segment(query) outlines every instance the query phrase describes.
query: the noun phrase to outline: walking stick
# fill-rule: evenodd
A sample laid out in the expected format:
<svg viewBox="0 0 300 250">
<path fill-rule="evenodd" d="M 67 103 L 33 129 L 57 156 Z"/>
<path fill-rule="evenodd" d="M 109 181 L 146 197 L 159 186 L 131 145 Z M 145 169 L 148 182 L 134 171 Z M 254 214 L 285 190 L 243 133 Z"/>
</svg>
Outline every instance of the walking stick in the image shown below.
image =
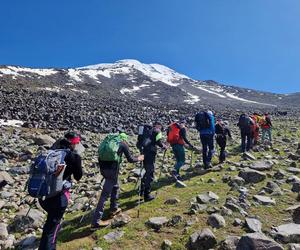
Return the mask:
<svg viewBox="0 0 300 250">
<path fill-rule="evenodd" d="M 138 183 L 139 181 L 138 190 L 138 203 L 137 214 L 137 218 L 139 218 L 140 211 L 141 197 L 141 191 L 142 179 L 141 174 L 142 176 L 143 163 L 141 160 L 140 166 L 141 172 L 140 170 L 139 178 L 137 182 Z"/>
<path fill-rule="evenodd" d="M 79 222 L 80 223 L 82 223 L 83 220 L 87 211 L 91 204 L 91 201 L 90 201 L 83 214 Z M 103 189 L 103 183 L 105 179 L 103 176 L 100 183 L 100 190 L 99 191 Z M 99 196 L 101 195 L 101 191 L 100 194 L 97 198 L 98 198 L 99 201 Z"/>
<path fill-rule="evenodd" d="M 162 173 L 162 169 L 165 163 L 165 161 L 167 149 L 165 149 L 163 154 L 163 158 L 162 163 L 160 169 L 159 178 L 158 176 L 157 183 L 158 181 L 161 177 Z M 158 193 L 158 188 L 156 191 L 155 197 L 157 197 Z"/>
</svg>

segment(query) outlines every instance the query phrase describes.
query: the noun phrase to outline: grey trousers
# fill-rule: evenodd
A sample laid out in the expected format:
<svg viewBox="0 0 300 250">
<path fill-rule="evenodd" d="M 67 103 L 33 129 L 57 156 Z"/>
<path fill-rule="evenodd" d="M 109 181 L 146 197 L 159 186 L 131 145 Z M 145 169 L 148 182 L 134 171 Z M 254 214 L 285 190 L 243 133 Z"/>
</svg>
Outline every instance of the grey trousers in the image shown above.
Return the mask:
<svg viewBox="0 0 300 250">
<path fill-rule="evenodd" d="M 92 222 L 93 225 L 97 224 L 98 221 L 102 218 L 106 201 L 110 196 L 110 210 L 114 210 L 118 208 L 118 204 L 117 202 L 119 194 L 118 173 L 118 168 L 107 168 L 105 169 L 101 169 L 102 174 L 105 179 L 102 192 L 95 211 Z"/>
</svg>

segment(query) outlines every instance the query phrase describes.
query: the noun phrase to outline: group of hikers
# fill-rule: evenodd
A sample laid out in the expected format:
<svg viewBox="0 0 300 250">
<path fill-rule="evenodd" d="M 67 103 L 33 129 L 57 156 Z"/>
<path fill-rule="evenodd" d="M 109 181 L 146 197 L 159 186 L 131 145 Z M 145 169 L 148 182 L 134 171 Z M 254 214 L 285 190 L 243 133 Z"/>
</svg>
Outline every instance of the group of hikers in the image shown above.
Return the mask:
<svg viewBox="0 0 300 250">
<path fill-rule="evenodd" d="M 181 179 L 180 170 L 185 163 L 185 148 L 192 150 L 201 151 L 191 144 L 187 137 L 187 122 L 184 118 L 167 126 L 167 141 L 163 142 L 163 124 L 157 120 L 151 125 L 142 125 L 138 127 L 137 147 L 141 155 L 133 156 L 129 149 L 128 143 L 128 136 L 124 131 L 120 131 L 116 134 L 109 134 L 100 144 L 98 150 L 98 160 L 101 173 L 104 179 L 102 191 L 91 222 L 91 230 L 95 230 L 108 225 L 109 221 L 102 220 L 106 201 L 110 198 L 110 207 L 109 212 L 111 217 L 121 212 L 118 203 L 119 190 L 118 177 L 123 154 L 129 163 L 140 162 L 145 172 L 141 179 L 139 190 L 139 200 L 142 196 L 145 203 L 156 198 L 151 193 L 151 186 L 154 179 L 155 163 L 158 147 L 165 151 L 171 146 L 175 161 L 174 169 L 170 172 L 176 181 Z M 47 153 L 38 156 L 31 168 L 31 175 L 28 181 L 28 190 L 30 195 L 38 199 L 41 206 L 48 214 L 43 229 L 39 249 L 56 249 L 56 237 L 60 227 L 60 222 L 67 207 L 70 196 L 70 190 L 72 186 L 71 175 L 79 182 L 83 175 L 81 155 L 84 151 L 79 134 L 75 132 L 68 132 L 64 137 L 56 142 Z M 219 147 L 219 163 L 226 161 L 226 151 L 227 137 L 232 138 L 228 122 L 220 118 L 215 119 L 213 111 L 203 111 L 195 114 L 195 127 L 199 133 L 202 146 L 202 157 L 204 170 L 212 167 L 212 158 L 215 152 L 214 139 Z M 259 142 L 259 131 L 262 131 L 262 142 L 267 138 L 272 143 L 272 125 L 270 116 L 266 114 L 261 116 L 255 112 L 253 115 L 241 114 L 237 124 L 241 133 L 241 151 L 246 152 Z"/>
</svg>

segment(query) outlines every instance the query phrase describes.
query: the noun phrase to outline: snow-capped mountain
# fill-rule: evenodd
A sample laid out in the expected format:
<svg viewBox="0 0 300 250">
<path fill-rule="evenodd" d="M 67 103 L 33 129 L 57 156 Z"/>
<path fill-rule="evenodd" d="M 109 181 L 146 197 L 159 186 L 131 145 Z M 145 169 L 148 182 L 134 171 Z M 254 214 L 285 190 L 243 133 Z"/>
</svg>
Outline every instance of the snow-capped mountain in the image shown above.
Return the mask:
<svg viewBox="0 0 300 250">
<path fill-rule="evenodd" d="M 202 81 L 192 79 L 165 66 L 157 64 L 145 64 L 135 60 L 121 60 L 114 63 L 103 64 L 99 64 L 76 68 L 62 69 L 36 69 L 13 66 L 0 66 L 0 83 L 14 85 L 14 84 L 21 85 L 26 88 L 56 92 L 61 92 L 66 91 L 88 95 L 111 95 L 126 99 L 133 99 L 151 103 L 160 103 L 164 104 L 168 103 L 184 105 L 223 105 L 241 107 L 254 106 L 274 108 L 274 107 L 288 105 L 300 106 L 298 94 L 284 95 L 258 91 L 230 86 L 223 85 L 213 81 Z"/>
</svg>

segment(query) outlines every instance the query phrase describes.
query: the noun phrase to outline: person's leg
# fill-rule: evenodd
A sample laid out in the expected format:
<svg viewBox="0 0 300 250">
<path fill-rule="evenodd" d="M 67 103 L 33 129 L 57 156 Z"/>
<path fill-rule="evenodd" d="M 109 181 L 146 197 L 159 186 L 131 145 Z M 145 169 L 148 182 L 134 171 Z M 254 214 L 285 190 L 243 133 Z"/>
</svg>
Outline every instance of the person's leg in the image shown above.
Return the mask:
<svg viewBox="0 0 300 250">
<path fill-rule="evenodd" d="M 63 193 L 54 197 L 47 199 L 43 201 L 40 201 L 41 206 L 47 211 L 48 215 L 47 214 L 47 219 L 44 225 L 41 239 L 39 247 L 39 250 L 52 250 L 56 249 L 56 245 L 57 235 L 60 228 L 60 222 L 67 207 L 68 203 L 68 199 L 64 193 Z"/>
<path fill-rule="evenodd" d="M 144 192 L 144 197 L 147 198 L 148 198 L 151 191 L 151 183 L 153 182 L 154 178 L 154 173 L 155 165 L 154 167 L 155 161 L 155 154 L 149 154 L 147 159 L 145 161 L 146 163 L 145 168 L 146 172 L 145 175 Z"/>
<path fill-rule="evenodd" d="M 262 143 L 264 143 L 266 134 L 266 129 L 262 128 L 262 136 L 261 140 L 262 138 Z"/>
<path fill-rule="evenodd" d="M 202 145 L 202 153 L 203 163 L 206 168 L 207 165 L 207 155 L 208 141 L 206 135 L 200 135 L 200 137 Z"/>
<path fill-rule="evenodd" d="M 247 142 L 246 151 L 249 151 L 251 148 L 251 133 L 248 133 L 246 136 Z"/>
<path fill-rule="evenodd" d="M 97 205 L 92 221 L 92 225 L 97 226 L 103 215 L 105 204 L 110 195 L 111 195 L 114 185 L 116 185 L 116 180 L 114 176 L 113 175 L 113 171 L 112 173 L 111 169 L 102 169 L 102 173 L 105 179 L 104 186 L 103 184 L 103 189 L 101 193 L 100 198 Z"/>
<path fill-rule="evenodd" d="M 208 164 L 210 164 L 212 159 L 212 157 L 214 153 L 214 135 L 207 135 L 208 148 L 209 148 L 207 159 Z"/>
<path fill-rule="evenodd" d="M 270 128 L 266 131 L 268 132 L 268 137 L 271 144 L 272 142 L 272 128 Z"/>
<path fill-rule="evenodd" d="M 174 173 L 179 174 L 179 169 L 178 167 L 180 159 L 179 152 L 177 145 L 177 144 L 173 145 L 172 144 L 172 148 L 174 156 L 176 161 L 174 165 Z"/>
<path fill-rule="evenodd" d="M 222 137 L 218 139 L 218 144 L 220 148 L 219 162 L 221 163 L 225 161 L 226 156 L 225 155 L 226 139 L 226 137 Z"/>
<path fill-rule="evenodd" d="M 241 130 L 241 151 L 244 152 L 246 151 L 246 142 L 245 144 L 246 138 L 246 133 L 245 132 Z"/>
<path fill-rule="evenodd" d="M 115 178 L 114 183 L 115 183 L 112 189 L 110 203 L 110 211 L 112 211 L 112 212 L 117 210 L 118 208 L 119 191 L 118 174 L 118 169 L 116 169 L 114 174 L 115 176 Z"/>
</svg>

